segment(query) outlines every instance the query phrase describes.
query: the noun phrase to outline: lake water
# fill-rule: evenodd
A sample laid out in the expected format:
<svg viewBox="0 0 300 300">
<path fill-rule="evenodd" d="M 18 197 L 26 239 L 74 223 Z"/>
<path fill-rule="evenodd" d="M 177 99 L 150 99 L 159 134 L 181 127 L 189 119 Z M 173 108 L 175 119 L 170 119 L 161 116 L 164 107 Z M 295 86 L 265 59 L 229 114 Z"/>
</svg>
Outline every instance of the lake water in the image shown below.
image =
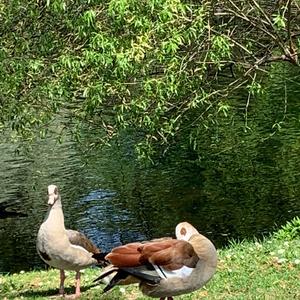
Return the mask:
<svg viewBox="0 0 300 300">
<path fill-rule="evenodd" d="M 86 152 L 84 146 L 72 141 L 67 133 L 62 144 L 55 142 L 55 132 L 44 140 L 33 144 L 31 151 L 20 155 L 15 154 L 16 146 L 3 138 L 0 148 L 0 272 L 15 272 L 46 267 L 36 253 L 35 246 L 36 235 L 47 209 L 47 185 L 52 184 L 58 185 L 62 195 L 66 226 L 83 232 L 104 250 L 128 242 L 162 236 L 173 235 L 176 224 L 181 221 L 189 221 L 216 244 L 218 248 L 225 246 L 232 239 L 249 239 L 266 235 L 300 213 L 300 100 L 299 76 L 295 73 L 285 84 L 273 78 L 272 88 L 260 101 L 254 102 L 249 107 L 249 130 L 243 131 L 243 108 L 246 100 L 242 94 L 234 101 L 241 102 L 234 118 L 221 120 L 218 125 L 203 133 L 203 138 L 196 153 L 179 141 L 171 147 L 170 156 L 153 166 L 142 166 L 135 162 L 130 137 L 124 137 L 121 142 L 110 147 Z M 274 123 L 280 125 L 280 131 L 275 131 Z"/>
</svg>

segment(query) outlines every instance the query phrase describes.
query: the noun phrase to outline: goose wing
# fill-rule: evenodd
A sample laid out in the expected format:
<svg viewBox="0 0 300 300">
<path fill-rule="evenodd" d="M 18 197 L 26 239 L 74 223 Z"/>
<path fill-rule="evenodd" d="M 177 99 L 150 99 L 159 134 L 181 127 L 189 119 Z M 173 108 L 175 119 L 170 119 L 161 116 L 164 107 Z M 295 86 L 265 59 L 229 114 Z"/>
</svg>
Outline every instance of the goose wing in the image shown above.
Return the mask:
<svg viewBox="0 0 300 300">
<path fill-rule="evenodd" d="M 105 256 L 105 260 L 109 261 L 112 265 L 99 276 L 95 281 L 101 280 L 108 276 L 110 277 L 108 284 L 105 288 L 104 292 L 108 291 L 117 284 L 127 284 L 136 280 L 145 282 L 151 285 L 155 285 L 159 283 L 162 278 L 177 277 L 184 277 L 189 275 L 193 267 L 195 268 L 199 258 L 195 252 L 193 246 L 189 243 L 185 241 L 173 239 L 161 239 L 156 241 L 130 243 L 125 245 L 114 248 L 110 253 Z"/>
<path fill-rule="evenodd" d="M 83 248 L 87 251 L 94 254 L 99 253 L 101 253 L 100 252 L 99 248 L 94 245 L 83 233 L 73 230 L 66 230 L 67 235 L 69 240 L 71 244 L 75 246 L 79 246 Z"/>
<path fill-rule="evenodd" d="M 172 240 L 151 241 L 147 243 L 132 243 L 122 246 L 114 248 L 105 258 L 106 259 L 115 266 L 122 268 L 132 267 L 136 267 L 144 265 L 152 265 L 163 266 L 167 270 L 174 270 L 179 269 L 184 266 L 191 268 L 195 267 L 199 259 L 192 245 L 186 241 L 171 239 Z"/>
</svg>

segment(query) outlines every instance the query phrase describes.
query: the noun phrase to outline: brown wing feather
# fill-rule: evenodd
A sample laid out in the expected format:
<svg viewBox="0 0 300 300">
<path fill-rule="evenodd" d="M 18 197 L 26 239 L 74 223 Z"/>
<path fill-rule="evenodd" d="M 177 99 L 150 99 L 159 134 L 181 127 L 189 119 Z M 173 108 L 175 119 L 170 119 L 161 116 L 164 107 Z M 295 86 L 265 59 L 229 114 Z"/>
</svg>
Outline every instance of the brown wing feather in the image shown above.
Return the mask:
<svg viewBox="0 0 300 300">
<path fill-rule="evenodd" d="M 160 263 L 157 260 L 157 263 L 155 262 L 155 258 L 160 254 L 158 253 L 163 253 L 167 249 L 171 249 L 176 245 L 178 241 L 173 239 L 173 240 L 162 241 L 156 242 L 151 241 L 148 243 L 142 245 L 138 250 L 139 250 L 141 254 L 141 258 L 140 259 L 143 264 L 147 263 L 162 264 L 167 263 L 163 260 L 160 261 Z M 167 257 L 164 258 L 167 259 Z"/>
<path fill-rule="evenodd" d="M 182 241 L 178 241 L 178 243 L 174 243 L 173 246 L 154 253 L 148 260 L 153 264 L 160 265 L 165 267 L 165 269 L 172 270 L 178 269 L 184 266 L 194 268 L 196 265 L 199 259 L 192 246 L 188 242 Z"/>
<path fill-rule="evenodd" d="M 112 249 L 111 253 L 126 254 L 135 254 L 139 253 L 138 249 L 142 244 L 138 242 L 136 243 L 131 243 L 124 245 L 116 247 Z"/>
<path fill-rule="evenodd" d="M 115 266 L 120 267 L 136 267 L 141 265 L 140 260 L 140 254 L 126 254 L 126 255 L 118 253 L 110 253 L 104 258 L 106 259 Z"/>
<path fill-rule="evenodd" d="M 132 243 L 115 248 L 104 258 L 110 261 L 114 265 L 120 267 L 135 267 L 150 263 L 153 264 L 163 266 L 167 269 L 172 270 L 180 268 L 184 265 L 190 267 L 194 267 L 199 259 L 190 243 L 184 241 L 172 239 L 173 240 L 152 241 L 145 243 Z"/>
<path fill-rule="evenodd" d="M 70 243 L 74 245 L 80 246 L 87 250 L 87 251 L 92 253 L 95 254 L 100 253 L 100 249 L 95 246 L 83 233 L 73 230 L 66 230 Z"/>
<path fill-rule="evenodd" d="M 141 245 L 139 249 L 140 252 L 145 254 L 146 253 L 154 253 L 161 250 L 172 247 L 178 243 L 180 241 L 173 239 L 172 240 L 158 241 L 151 241 L 147 243 Z"/>
<path fill-rule="evenodd" d="M 138 250 L 141 245 L 141 243 L 131 243 L 126 245 L 117 247 L 112 250 L 109 254 L 105 256 L 106 261 L 107 260 L 114 265 L 120 267 L 136 267 L 141 265 L 140 260 L 140 253 Z"/>
</svg>

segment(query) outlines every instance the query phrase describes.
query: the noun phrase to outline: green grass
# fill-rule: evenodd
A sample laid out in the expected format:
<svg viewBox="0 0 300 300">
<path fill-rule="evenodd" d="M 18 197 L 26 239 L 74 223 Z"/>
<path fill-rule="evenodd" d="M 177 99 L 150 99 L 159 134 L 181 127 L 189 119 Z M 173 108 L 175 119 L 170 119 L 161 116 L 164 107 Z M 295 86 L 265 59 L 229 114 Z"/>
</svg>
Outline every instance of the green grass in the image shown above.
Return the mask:
<svg viewBox="0 0 300 300">
<path fill-rule="evenodd" d="M 239 243 L 233 243 L 226 249 L 218 250 L 219 260 L 217 272 L 210 282 L 203 288 L 196 292 L 178 297 L 176 299 L 278 299 L 300 299 L 300 239 L 293 228 L 299 228 L 300 220 L 295 218 L 292 222 L 269 238 L 259 241 L 246 241 Z M 0 299 L 44 299 L 57 294 L 59 281 L 59 270 L 50 269 L 45 271 L 22 272 L 18 274 L 0 275 Z M 136 286 L 127 286 L 117 287 L 112 291 L 106 294 L 102 294 L 103 285 L 94 285 L 93 281 L 101 271 L 96 268 L 91 268 L 83 271 L 82 280 L 82 299 L 105 299 L 109 300 L 126 299 L 134 300 L 151 299 L 142 295 Z M 66 287 L 66 293 L 74 293 L 74 272 L 67 272 Z"/>
</svg>

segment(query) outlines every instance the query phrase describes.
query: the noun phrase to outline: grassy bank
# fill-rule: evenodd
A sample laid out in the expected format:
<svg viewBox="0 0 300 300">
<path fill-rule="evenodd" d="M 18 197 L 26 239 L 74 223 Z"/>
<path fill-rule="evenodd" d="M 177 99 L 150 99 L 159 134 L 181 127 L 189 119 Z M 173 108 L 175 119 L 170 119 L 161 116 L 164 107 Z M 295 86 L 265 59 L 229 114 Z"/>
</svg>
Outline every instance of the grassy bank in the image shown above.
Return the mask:
<svg viewBox="0 0 300 300">
<path fill-rule="evenodd" d="M 217 272 L 213 278 L 204 288 L 191 294 L 175 298 L 178 299 L 296 299 L 300 299 L 300 219 L 296 218 L 270 237 L 260 241 L 246 241 L 239 243 L 232 243 L 227 249 L 219 250 L 219 262 Z M 0 299 L 43 299 L 55 295 L 58 291 L 59 271 L 53 269 L 46 271 L 22 272 L 18 274 L 6 275 L 0 275 Z M 109 300 L 116 299 L 151 299 L 143 296 L 136 286 L 124 287 L 118 287 L 106 294 L 102 294 L 103 285 L 94 286 L 92 282 L 100 271 L 95 268 L 85 269 L 82 278 L 82 299 L 105 299 Z M 75 274 L 70 271 L 66 283 L 68 293 L 74 293 L 73 285 Z"/>
</svg>

